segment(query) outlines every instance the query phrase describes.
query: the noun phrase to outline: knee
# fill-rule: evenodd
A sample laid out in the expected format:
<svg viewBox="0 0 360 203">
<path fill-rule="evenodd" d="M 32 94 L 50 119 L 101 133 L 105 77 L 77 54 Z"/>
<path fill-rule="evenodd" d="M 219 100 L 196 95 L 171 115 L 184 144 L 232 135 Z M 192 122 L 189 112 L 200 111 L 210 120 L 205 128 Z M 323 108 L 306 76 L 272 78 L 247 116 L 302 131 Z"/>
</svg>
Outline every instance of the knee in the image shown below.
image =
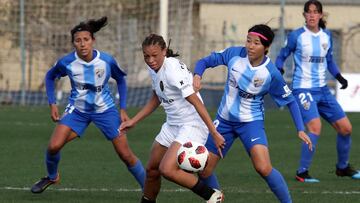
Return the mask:
<svg viewBox="0 0 360 203">
<path fill-rule="evenodd" d="M 48 148 L 47 150 L 49 154 L 53 155 L 59 152 L 61 149 L 63 145 L 59 143 L 57 143 L 51 142 L 50 144 L 49 142 Z"/>
<path fill-rule="evenodd" d="M 264 177 L 268 176 L 271 173 L 272 167 L 271 165 L 267 165 L 263 164 L 261 165 L 257 165 L 255 166 L 255 170 L 256 170 L 258 174 Z"/>
<path fill-rule="evenodd" d="M 160 178 L 161 175 L 159 170 L 157 168 L 147 167 L 146 168 L 146 178 L 150 180 L 155 180 L 159 178 Z"/>
<path fill-rule="evenodd" d="M 350 135 L 352 132 L 352 126 L 350 125 L 348 126 L 347 126 L 343 128 L 340 129 L 338 133 L 342 135 Z"/>
<path fill-rule="evenodd" d="M 164 178 L 172 180 L 172 178 L 174 174 L 175 170 L 173 168 L 165 166 L 166 165 L 160 165 L 159 169 L 161 176 L 165 177 Z"/>
</svg>

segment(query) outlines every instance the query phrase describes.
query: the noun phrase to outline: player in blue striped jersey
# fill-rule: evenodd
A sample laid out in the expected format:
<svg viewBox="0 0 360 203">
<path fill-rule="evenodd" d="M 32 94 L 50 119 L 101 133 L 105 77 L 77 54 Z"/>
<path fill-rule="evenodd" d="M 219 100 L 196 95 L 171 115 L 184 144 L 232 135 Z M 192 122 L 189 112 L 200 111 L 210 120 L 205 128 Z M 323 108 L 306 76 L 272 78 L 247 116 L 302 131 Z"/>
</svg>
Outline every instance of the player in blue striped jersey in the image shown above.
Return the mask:
<svg viewBox="0 0 360 203">
<path fill-rule="evenodd" d="M 237 137 L 241 140 L 248 153 L 257 172 L 262 176 L 276 196 L 282 202 L 291 202 L 291 197 L 286 183 L 279 171 L 272 167 L 268 150 L 268 145 L 264 125 L 264 113 L 263 100 L 265 95 L 269 94 L 279 106 L 288 106 L 296 126 L 299 138 L 310 145 L 307 146 L 311 149 L 311 142 L 305 132 L 299 109 L 291 92 L 280 73 L 271 61 L 266 55 L 274 37 L 273 31 L 265 24 L 256 25 L 249 29 L 245 47 L 231 47 L 219 52 L 214 52 L 210 55 L 198 61 L 195 68 L 194 85 L 195 89 L 199 89 L 200 85 L 201 77 L 206 68 L 217 67 L 224 64 L 228 69 L 228 74 L 224 92 L 214 123 L 217 127 L 218 132 L 224 136 L 226 145 L 221 154 L 225 156 Z M 209 136 L 206 146 L 210 152 L 210 158 L 207 166 L 201 175 L 205 178 L 209 186 L 216 188 L 220 188 L 216 177 L 212 172 L 220 158 L 220 154 L 215 147 L 212 137 Z"/>
<path fill-rule="evenodd" d="M 41 193 L 49 186 L 59 181 L 58 164 L 60 160 L 60 151 L 65 144 L 77 137 L 81 137 L 88 125 L 92 122 L 99 128 L 108 140 L 112 142 L 115 150 L 123 162 L 127 165 L 128 169 L 136 179 L 142 188 L 144 184 L 145 172 L 141 163 L 128 146 L 127 138 L 125 134 L 120 134 L 119 127 L 121 122 L 129 119 L 126 110 L 126 82 L 125 78 L 126 74 L 119 66 L 114 58 L 109 54 L 93 49 L 93 45 L 95 42 L 94 34 L 107 24 L 107 16 L 96 20 L 91 20 L 81 23 L 73 28 L 71 31 L 72 42 L 75 50 L 57 61 L 53 67 L 46 73 L 46 91 L 51 111 L 51 117 L 54 122 L 58 122 L 50 140 L 46 153 L 46 163 L 48 175 L 33 185 L 31 189 L 32 193 Z M 56 79 L 65 76 L 69 77 L 71 85 L 71 90 L 69 98 L 69 104 L 60 118 L 54 92 L 55 90 L 54 83 Z M 111 95 L 108 82 L 110 78 L 116 79 L 118 90 L 120 96 L 120 114 Z"/>
<path fill-rule="evenodd" d="M 302 114 L 303 120 L 307 127 L 314 148 L 311 152 L 303 143 L 301 150 L 300 164 L 296 174 L 296 179 L 301 182 L 319 182 L 319 180 L 310 176 L 308 171 L 316 148 L 317 141 L 321 132 L 321 123 L 320 116 L 333 126 L 337 133 L 337 144 L 338 160 L 336 166 L 336 174 L 339 176 L 348 176 L 356 179 L 360 179 L 360 172 L 353 169 L 348 162 L 350 152 L 352 125 L 343 110 L 329 90 L 325 75 L 327 69 L 341 84 L 344 90 L 347 86 L 347 80 L 342 77 L 332 55 L 333 45 L 331 32 L 326 29 L 325 21 L 323 19 L 322 4 L 316 0 L 310 0 L 305 3 L 303 16 L 305 17 L 306 25 L 290 33 L 288 37 L 286 46 L 281 51 L 276 61 L 276 65 L 279 70 L 284 72 L 283 67 L 285 59 L 293 52 L 295 67 L 292 84 L 293 92 L 296 98 Z"/>
</svg>

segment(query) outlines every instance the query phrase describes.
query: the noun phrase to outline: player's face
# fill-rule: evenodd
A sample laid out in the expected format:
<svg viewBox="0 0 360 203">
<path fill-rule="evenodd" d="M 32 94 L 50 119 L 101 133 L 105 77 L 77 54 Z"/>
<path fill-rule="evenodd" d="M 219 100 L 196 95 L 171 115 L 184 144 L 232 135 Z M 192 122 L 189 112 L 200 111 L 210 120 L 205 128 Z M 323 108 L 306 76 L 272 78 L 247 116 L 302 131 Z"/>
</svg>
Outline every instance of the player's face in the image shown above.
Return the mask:
<svg viewBox="0 0 360 203">
<path fill-rule="evenodd" d="M 93 39 L 90 32 L 86 31 L 79 31 L 74 34 L 74 41 L 73 43 L 76 50 L 78 56 L 82 59 L 88 62 L 92 60 L 93 46 L 95 39 Z"/>
<path fill-rule="evenodd" d="M 319 12 L 317 8 L 314 4 L 310 4 L 309 8 L 307 12 L 304 12 L 305 22 L 306 20 L 306 26 L 311 30 L 317 31 L 319 28 L 319 22 L 320 20 L 323 16 L 323 14 Z"/>
<path fill-rule="evenodd" d="M 249 60 L 252 66 L 259 66 L 262 61 L 264 57 L 266 48 L 264 46 L 261 42 L 259 36 L 251 34 L 248 34 L 247 38 L 246 47 Z"/>
<path fill-rule="evenodd" d="M 162 49 L 159 45 L 155 44 L 156 45 L 150 45 L 143 48 L 143 52 L 144 60 L 148 66 L 152 69 L 157 72 L 161 67 L 164 61 L 166 54 L 166 49 Z"/>
</svg>

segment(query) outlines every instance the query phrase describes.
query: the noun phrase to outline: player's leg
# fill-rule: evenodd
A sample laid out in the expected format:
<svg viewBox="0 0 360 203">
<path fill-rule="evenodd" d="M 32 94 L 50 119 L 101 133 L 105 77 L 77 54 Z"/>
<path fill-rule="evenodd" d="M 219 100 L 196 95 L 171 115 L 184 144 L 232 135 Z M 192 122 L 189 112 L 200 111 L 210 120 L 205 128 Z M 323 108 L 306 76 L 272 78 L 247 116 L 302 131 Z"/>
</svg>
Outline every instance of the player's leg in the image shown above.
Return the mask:
<svg viewBox="0 0 360 203">
<path fill-rule="evenodd" d="M 308 130 L 308 135 L 311 140 L 313 146 L 311 151 L 305 142 L 302 142 L 301 147 L 301 153 L 300 157 L 299 166 L 296 172 L 296 180 L 303 182 L 307 182 L 312 183 L 319 182 L 319 180 L 311 177 L 308 171 L 312 161 L 314 155 L 316 151 L 316 147 L 319 136 L 321 132 L 321 123 L 320 116 L 318 110 L 318 102 L 321 98 L 321 92 L 312 92 L 307 89 L 298 89 L 293 91 L 302 116 Z"/>
<path fill-rule="evenodd" d="M 114 107 L 109 109 L 102 113 L 97 113 L 91 114 L 91 119 L 94 123 L 102 132 L 106 137 L 107 139 L 111 141 L 115 150 L 119 157 L 126 165 L 129 171 L 135 178 L 143 190 L 144 185 L 145 175 L 145 171 L 143 166 L 141 162 L 135 155 L 132 151 L 129 146 L 128 141 L 126 134 L 121 134 L 118 129 L 120 125 L 120 116 L 118 110 Z"/>
<path fill-rule="evenodd" d="M 267 183 L 269 187 L 275 195 L 279 200 L 280 202 L 284 203 L 288 203 L 292 201 L 291 198 L 288 188 L 288 187 L 283 177 L 279 171 L 272 167 L 267 146 L 259 144 L 257 144 L 252 147 L 250 151 L 250 155 L 253 165 L 255 169 L 264 179 Z"/>
<path fill-rule="evenodd" d="M 46 164 L 48 175 L 33 185 L 31 189 L 32 193 L 40 193 L 44 191 L 47 187 L 59 181 L 58 164 L 60 160 L 60 151 L 66 143 L 71 141 L 82 134 L 86 127 L 88 126 L 89 122 L 88 118 L 80 112 L 72 109 L 70 112 L 66 111 L 56 127 L 55 128 L 51 138 L 49 142 L 48 147 L 46 153 Z M 68 110 L 72 108 L 67 108 Z"/>
<path fill-rule="evenodd" d="M 140 185 L 142 189 L 144 188 L 145 174 L 145 170 L 141 162 L 135 155 L 129 147 L 126 134 L 123 134 L 118 136 L 112 140 L 112 143 L 116 152 L 120 158 L 126 165 L 129 171 L 135 178 Z"/>
<path fill-rule="evenodd" d="M 161 184 L 161 175 L 159 170 L 159 166 L 162 159 L 168 148 L 162 145 L 156 141 L 154 141 L 150 154 L 149 160 L 146 167 L 146 175 L 144 188 L 143 195 L 141 202 L 144 203 L 148 202 L 150 203 L 154 203 L 160 190 Z"/>
<path fill-rule="evenodd" d="M 326 90 L 322 91 L 326 94 L 323 99 L 323 103 L 320 103 L 319 110 L 324 119 L 326 120 L 333 126 L 337 133 L 337 142 L 336 147 L 337 149 L 338 161 L 336 165 L 336 174 L 339 176 L 346 176 L 351 177 L 355 179 L 360 179 L 360 172 L 352 168 L 349 163 L 349 158 L 351 146 L 351 139 L 352 127 L 351 123 L 343 110 L 334 97 L 330 93 L 327 88 Z"/>
</svg>

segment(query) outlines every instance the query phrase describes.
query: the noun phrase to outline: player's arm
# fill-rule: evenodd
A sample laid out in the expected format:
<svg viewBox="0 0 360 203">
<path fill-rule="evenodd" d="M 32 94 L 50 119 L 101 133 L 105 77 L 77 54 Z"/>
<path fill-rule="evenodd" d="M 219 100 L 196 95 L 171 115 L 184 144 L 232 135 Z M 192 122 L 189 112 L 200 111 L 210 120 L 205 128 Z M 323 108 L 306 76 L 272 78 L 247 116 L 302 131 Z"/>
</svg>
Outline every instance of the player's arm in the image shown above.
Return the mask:
<svg viewBox="0 0 360 203">
<path fill-rule="evenodd" d="M 116 59 L 112 59 L 111 64 L 111 77 L 114 78 L 117 84 L 117 88 L 119 95 L 120 99 L 119 103 L 120 107 L 120 115 L 122 122 L 128 120 L 129 120 L 129 118 L 126 111 L 127 91 L 126 74 L 120 67 L 116 61 L 114 60 Z"/>
<path fill-rule="evenodd" d="M 120 131 L 125 130 L 125 131 L 133 127 L 140 121 L 145 118 L 153 112 L 160 104 L 160 102 L 155 92 L 153 90 L 153 94 L 152 96 L 145 106 L 131 119 L 127 121 L 122 123 L 120 127 Z"/>
<path fill-rule="evenodd" d="M 45 83 L 46 93 L 48 98 L 48 102 L 50 107 L 51 115 L 51 119 L 55 122 L 56 122 L 60 120 L 60 116 L 58 110 L 58 108 L 56 104 L 55 89 L 55 80 L 65 75 L 65 71 L 63 71 L 63 68 L 61 64 L 57 62 L 46 74 L 45 79 Z"/>
<path fill-rule="evenodd" d="M 224 138 L 223 137 L 216 129 L 212 121 L 210 116 L 207 111 L 204 105 L 197 95 L 195 94 L 197 93 L 194 93 L 185 98 L 185 99 L 194 106 L 196 110 L 206 125 L 215 142 L 215 144 L 219 152 L 221 157 L 222 157 L 221 149 L 224 148 L 225 142 Z"/>
<path fill-rule="evenodd" d="M 277 68 L 281 73 L 283 76 L 284 72 L 284 67 L 283 67 L 287 57 L 293 52 L 295 51 L 296 47 L 296 40 L 297 36 L 295 32 L 291 32 L 288 36 L 287 39 L 285 47 L 284 47 L 280 50 L 279 54 L 276 59 L 275 64 Z"/>
<path fill-rule="evenodd" d="M 203 58 L 199 59 L 196 63 L 194 70 L 193 85 L 195 92 L 199 91 L 201 88 L 201 79 L 203 74 L 207 68 L 212 68 L 221 65 L 227 65 L 230 60 L 235 56 L 239 56 L 246 50 L 242 47 L 231 47 L 219 52 L 213 52 L 209 55 Z"/>
<path fill-rule="evenodd" d="M 298 137 L 302 140 L 307 144 L 308 144 L 310 150 L 312 150 L 312 143 L 310 139 L 306 133 L 305 134 L 305 129 L 300 110 L 290 89 L 287 85 L 283 78 L 278 71 L 274 71 L 275 67 L 273 68 L 271 72 L 272 77 L 270 86 L 269 93 L 274 100 L 275 102 L 278 106 L 282 106 L 287 105 L 295 125 L 298 133 Z"/>
<path fill-rule="evenodd" d="M 346 89 L 348 85 L 348 81 L 342 76 L 336 63 L 333 58 L 333 53 L 332 48 L 333 46 L 331 33 L 328 30 L 328 33 L 330 37 L 330 46 L 326 56 L 326 59 L 328 67 L 327 67 L 332 76 L 338 80 L 338 82 L 342 85 L 341 88 L 342 89 Z"/>
</svg>

